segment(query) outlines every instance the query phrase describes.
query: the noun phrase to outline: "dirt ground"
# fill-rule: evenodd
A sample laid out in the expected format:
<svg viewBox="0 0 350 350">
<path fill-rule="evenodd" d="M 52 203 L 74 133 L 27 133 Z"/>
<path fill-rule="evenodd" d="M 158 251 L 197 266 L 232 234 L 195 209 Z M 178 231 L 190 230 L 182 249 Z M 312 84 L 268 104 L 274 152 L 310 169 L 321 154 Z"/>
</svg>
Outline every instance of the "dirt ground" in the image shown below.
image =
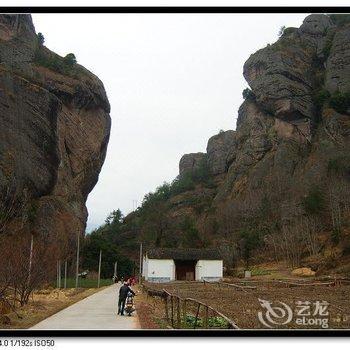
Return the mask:
<svg viewBox="0 0 350 350">
<path fill-rule="evenodd" d="M 163 289 L 182 298 L 193 298 L 203 302 L 216 309 L 235 322 L 240 329 L 279 328 L 301 328 L 305 329 L 316 328 L 350 328 L 350 285 L 335 286 L 302 286 L 290 287 L 280 284 L 258 278 L 256 283 L 247 283 L 256 286 L 256 289 L 242 289 L 220 284 L 204 284 L 200 282 L 176 282 L 164 284 L 157 284 L 145 283 L 149 288 L 162 290 Z M 163 315 L 165 311 L 160 298 L 156 298 L 158 307 L 158 315 Z M 267 305 L 272 305 L 270 310 Z"/>
<path fill-rule="evenodd" d="M 22 307 L 17 307 L 16 311 L 20 318 L 12 311 L 4 314 L 0 314 L 0 329 L 27 329 L 39 322 L 61 310 L 91 295 L 96 292 L 102 290 L 95 288 L 79 288 L 77 289 L 71 288 L 65 289 L 50 289 L 38 291 L 31 296 L 28 304 Z"/>
<path fill-rule="evenodd" d="M 158 307 L 156 299 L 148 297 L 143 293 L 139 293 L 135 299 L 135 305 L 140 324 L 142 329 L 158 329 L 167 328 L 165 323 L 162 320 L 162 310 Z"/>
</svg>

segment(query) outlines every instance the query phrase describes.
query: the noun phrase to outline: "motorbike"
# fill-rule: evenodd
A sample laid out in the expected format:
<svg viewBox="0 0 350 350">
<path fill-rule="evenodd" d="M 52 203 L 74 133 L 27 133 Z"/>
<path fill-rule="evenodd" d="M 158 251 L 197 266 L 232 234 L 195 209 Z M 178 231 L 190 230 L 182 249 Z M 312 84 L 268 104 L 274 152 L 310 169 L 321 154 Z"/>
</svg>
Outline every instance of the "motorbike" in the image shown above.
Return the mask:
<svg viewBox="0 0 350 350">
<path fill-rule="evenodd" d="M 127 296 L 127 298 L 125 304 L 124 312 L 130 316 L 135 310 L 134 305 L 133 294 L 129 292 Z"/>
</svg>

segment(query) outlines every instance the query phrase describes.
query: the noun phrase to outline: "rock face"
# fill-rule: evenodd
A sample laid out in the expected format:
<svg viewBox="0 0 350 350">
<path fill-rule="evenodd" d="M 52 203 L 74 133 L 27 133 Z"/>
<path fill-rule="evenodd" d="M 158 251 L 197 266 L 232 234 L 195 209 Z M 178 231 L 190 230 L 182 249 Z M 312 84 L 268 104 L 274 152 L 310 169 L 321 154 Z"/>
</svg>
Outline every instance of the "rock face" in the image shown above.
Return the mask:
<svg viewBox="0 0 350 350">
<path fill-rule="evenodd" d="M 21 229 L 34 231 L 47 237 L 59 237 L 63 246 L 80 234 L 84 232 L 87 216 L 85 204 L 88 195 L 97 182 L 99 173 L 105 158 L 110 130 L 109 103 L 102 83 L 97 77 L 80 65 L 67 63 L 64 59 L 39 44 L 30 15 L 0 15 L 0 180 L 2 193 L 11 192 L 13 197 L 21 197 L 21 211 L 16 213 L 12 221 L 22 221 Z"/>
<path fill-rule="evenodd" d="M 235 132 L 231 130 L 223 131 L 216 135 L 212 137 L 208 140 L 207 148 L 208 162 L 212 174 L 217 175 L 226 172 L 229 165 L 232 160 L 232 152 L 234 152 L 235 144 Z"/>
<path fill-rule="evenodd" d="M 330 49 L 329 56 L 327 61 L 327 65 L 325 81 L 325 85 L 326 89 L 332 93 L 338 91 L 344 93 L 350 91 L 350 31 L 348 27 L 337 30 L 333 30 L 329 36 L 328 39 L 330 43 Z"/>
<path fill-rule="evenodd" d="M 238 111 L 237 130 L 222 132 L 209 139 L 207 149 L 207 160 L 213 176 L 226 173 L 226 178 L 218 189 L 218 202 L 226 198 L 243 178 L 246 186 L 255 188 L 277 177 L 306 174 L 308 181 L 313 181 L 318 172 L 317 182 L 325 174 L 326 162 L 323 158 L 318 164 L 308 163 L 308 158 L 319 157 L 321 152 L 329 157 L 345 150 L 344 145 L 348 143 L 348 126 L 345 122 L 346 116 L 340 114 L 325 103 L 320 107 L 315 101 L 315 95 L 324 88 L 330 94 L 338 91 L 345 93 L 350 91 L 350 25 L 335 25 L 327 15 L 311 15 L 306 17 L 300 28 L 287 28 L 277 42 L 262 49 L 251 55 L 244 65 L 243 74 L 251 88 L 251 92 Z M 321 151 L 316 145 L 325 137 L 324 131 L 333 139 L 328 149 Z M 334 130 L 333 136 L 329 133 L 330 128 Z M 184 156 L 180 163 L 184 161 Z"/>
<path fill-rule="evenodd" d="M 341 176 L 331 179 L 332 168 L 339 160 L 344 175 L 350 168 L 350 161 L 347 155 L 350 144 L 350 126 L 349 122 L 350 92 L 350 23 L 333 23 L 330 17 L 325 15 L 313 15 L 306 17 L 300 28 L 287 28 L 277 42 L 262 49 L 250 56 L 244 65 L 243 74 L 251 88 L 238 112 L 237 129 L 219 133 L 208 140 L 207 154 L 192 154 L 183 156 L 180 162 L 180 174 L 195 167 L 204 156 L 214 179 L 215 191 L 210 181 L 210 189 L 216 193 L 207 195 L 205 201 L 200 199 L 206 184 L 186 193 L 193 199 L 186 198 L 181 205 L 172 206 L 177 213 L 189 213 L 191 208 L 199 230 L 204 237 L 208 237 L 209 230 L 217 242 L 233 232 L 233 225 L 238 230 L 239 223 L 248 218 L 251 223 L 256 217 L 252 209 L 263 207 L 269 201 L 272 212 L 269 214 L 280 226 L 274 240 L 278 240 L 284 229 L 289 230 L 293 222 L 297 223 L 307 215 L 302 204 L 303 200 L 312 188 L 317 187 L 335 194 L 337 186 L 342 188 L 343 194 L 350 193 L 350 187 L 348 175 Z M 240 213 L 236 220 L 230 219 Z M 332 97 L 338 93 L 336 100 Z M 323 227 L 328 225 L 326 219 Z M 341 201 L 346 201 L 345 197 Z"/>
<path fill-rule="evenodd" d="M 179 163 L 179 172 L 180 176 L 186 173 L 192 173 L 197 169 L 198 169 L 201 163 L 205 156 L 205 153 L 199 153 L 192 153 L 183 155 Z"/>
</svg>

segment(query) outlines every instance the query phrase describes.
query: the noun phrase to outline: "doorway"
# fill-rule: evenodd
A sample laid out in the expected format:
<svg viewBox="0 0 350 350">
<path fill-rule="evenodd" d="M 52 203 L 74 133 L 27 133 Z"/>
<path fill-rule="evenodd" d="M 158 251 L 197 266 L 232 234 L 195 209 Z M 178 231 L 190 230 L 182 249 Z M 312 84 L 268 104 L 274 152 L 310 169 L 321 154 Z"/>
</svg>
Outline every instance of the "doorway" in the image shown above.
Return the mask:
<svg viewBox="0 0 350 350">
<path fill-rule="evenodd" d="M 195 280 L 195 268 L 197 261 L 195 260 L 175 260 L 175 276 L 176 280 L 182 280 L 191 281 Z"/>
</svg>

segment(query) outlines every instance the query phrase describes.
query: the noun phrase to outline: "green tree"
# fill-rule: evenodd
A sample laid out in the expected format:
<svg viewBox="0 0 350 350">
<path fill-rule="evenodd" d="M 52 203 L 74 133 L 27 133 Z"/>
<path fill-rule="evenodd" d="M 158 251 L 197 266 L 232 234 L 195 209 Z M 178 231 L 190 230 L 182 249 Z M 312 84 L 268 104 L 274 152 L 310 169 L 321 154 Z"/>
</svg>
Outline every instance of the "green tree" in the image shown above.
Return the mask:
<svg viewBox="0 0 350 350">
<path fill-rule="evenodd" d="M 286 28 L 286 26 L 284 25 L 282 26 L 281 26 L 279 30 L 278 35 L 280 37 L 283 35 Z"/>
<path fill-rule="evenodd" d="M 109 225 L 113 225 L 120 224 L 123 222 L 123 218 L 124 218 L 122 213 L 120 209 L 115 210 L 117 211 L 112 211 L 108 216 L 105 221 L 106 224 Z"/>
<path fill-rule="evenodd" d="M 311 215 L 315 215 L 319 214 L 324 210 L 325 206 L 325 199 L 323 194 L 320 188 L 316 187 L 312 187 L 309 191 L 307 195 L 303 198 L 302 203 L 304 209 L 307 214 Z"/>
<path fill-rule="evenodd" d="M 342 92 L 338 91 L 331 96 L 329 101 L 329 105 L 338 112 L 341 113 L 346 113 L 350 107 L 350 92 L 340 93 Z"/>
<path fill-rule="evenodd" d="M 39 46 L 43 46 L 43 45 L 45 41 L 44 35 L 40 32 L 37 34 L 37 38 Z"/>
<path fill-rule="evenodd" d="M 140 220 L 140 224 L 142 228 L 143 234 L 149 241 L 153 241 L 153 245 L 157 247 L 167 246 L 166 238 L 168 233 L 169 225 L 170 219 L 169 221 L 168 212 L 169 206 L 167 202 L 163 200 L 159 199 L 147 203 L 142 209 L 140 213 L 141 218 Z"/>
<path fill-rule="evenodd" d="M 181 229 L 183 233 L 182 238 L 182 246 L 186 248 L 198 248 L 203 247 L 203 242 L 200 237 L 198 229 L 196 227 L 195 223 L 193 219 L 189 217 L 186 217 L 182 223 L 181 225 Z"/>
<path fill-rule="evenodd" d="M 257 248 L 261 243 L 261 240 L 260 235 L 258 231 L 254 229 L 243 229 L 239 231 L 240 245 L 240 247 L 241 255 L 245 263 L 246 268 L 249 268 L 250 261 L 253 250 Z"/>
<path fill-rule="evenodd" d="M 248 88 L 247 88 L 243 90 L 242 95 L 245 100 L 255 100 L 255 96 L 252 90 Z"/>
<path fill-rule="evenodd" d="M 350 15 L 348 14 L 329 14 L 329 16 L 335 25 L 342 26 L 347 24 L 350 23 Z"/>
<path fill-rule="evenodd" d="M 82 262 L 83 268 L 92 271 L 98 271 L 100 249 L 102 252 L 101 277 L 104 278 L 110 278 L 113 276 L 114 268 L 114 263 L 118 261 L 118 276 L 130 276 L 133 272 L 133 262 L 119 251 L 118 247 L 112 243 L 109 239 L 103 232 L 96 230 L 85 237 L 83 244 L 81 256 L 82 256 Z"/>
<path fill-rule="evenodd" d="M 313 96 L 313 100 L 318 110 L 320 110 L 329 99 L 330 98 L 330 94 L 327 90 L 323 88 L 316 92 Z"/>
<path fill-rule="evenodd" d="M 77 62 L 75 55 L 72 53 L 70 53 L 66 55 L 63 60 L 64 60 L 64 63 L 69 67 L 73 67 Z"/>
<path fill-rule="evenodd" d="M 180 194 L 181 193 L 192 190 L 195 188 L 195 183 L 193 178 L 193 174 L 191 172 L 187 172 L 179 176 L 172 182 L 171 187 L 171 191 L 172 195 Z"/>
</svg>

